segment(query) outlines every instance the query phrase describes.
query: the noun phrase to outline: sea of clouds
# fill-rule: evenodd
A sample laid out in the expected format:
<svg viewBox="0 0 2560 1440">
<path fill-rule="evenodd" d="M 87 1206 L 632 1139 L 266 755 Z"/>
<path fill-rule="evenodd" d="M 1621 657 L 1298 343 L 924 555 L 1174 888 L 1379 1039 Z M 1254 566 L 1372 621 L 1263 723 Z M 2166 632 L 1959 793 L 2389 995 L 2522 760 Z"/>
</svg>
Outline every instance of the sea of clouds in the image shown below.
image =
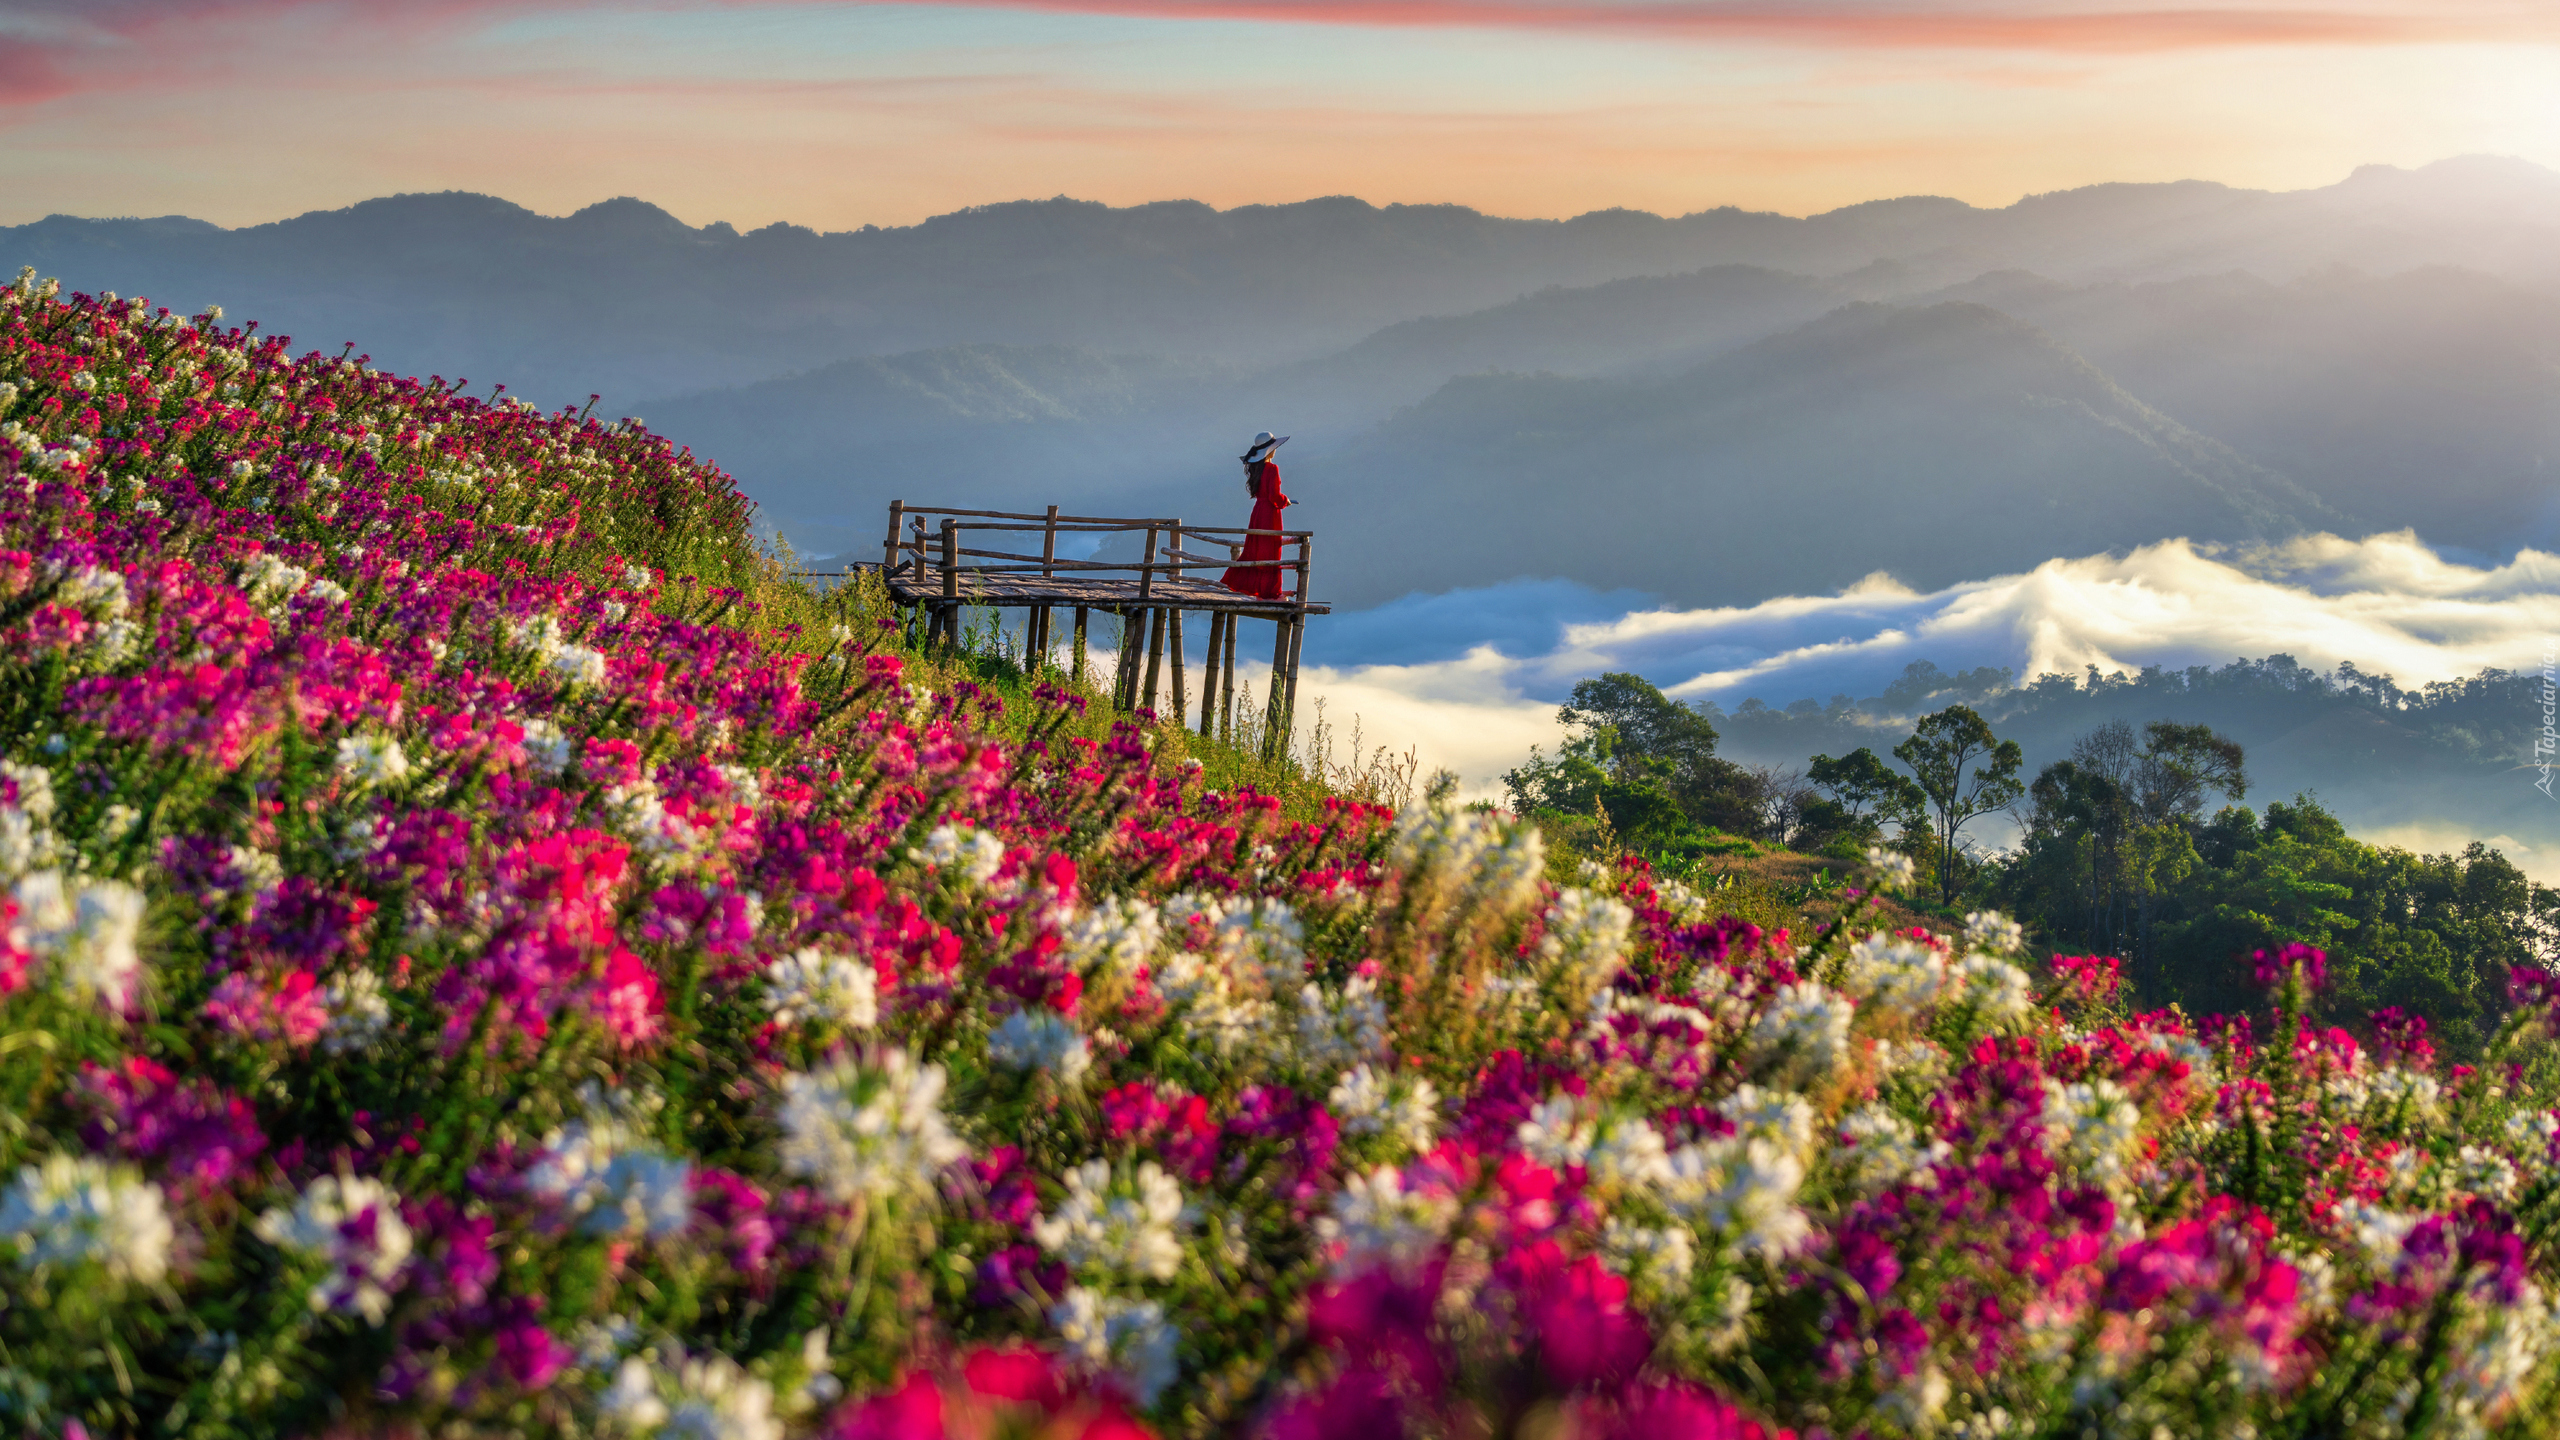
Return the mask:
<svg viewBox="0 0 2560 1440">
<path fill-rule="evenodd" d="M 1879 573 L 1834 596 L 1784 596 L 1745 607 L 1686 610 L 1665 607 L 1634 591 L 1602 592 L 1565 581 L 1528 579 L 1401 601 L 1311 622 L 1301 683 L 1301 725 L 1317 697 L 1338 733 L 1356 716 L 1366 739 L 1459 773 L 1470 793 L 1489 794 L 1532 745 L 1556 743 L 1555 707 L 1580 677 L 1632 669 L 1679 697 L 1733 706 L 1752 696 L 1781 707 L 1796 699 L 1875 695 L 1917 659 L 1954 671 L 1985 665 L 2013 667 L 2019 677 L 2211 664 L 2281 653 L 2322 671 L 2347 661 L 2408 686 L 2471 675 L 2486 667 L 2539 672 L 2560 636 L 2560 556 L 2528 549 L 2503 562 L 2446 555 L 2399 531 L 2352 540 L 2324 533 L 2259 547 L 2216 547 L 2172 539 L 2121 554 L 2051 560 L 2033 570 L 1920 593 Z M 1252 654 L 1259 627 L 1251 628 L 1238 655 Z M 1267 671 L 1246 666 L 1258 688 Z"/>
</svg>

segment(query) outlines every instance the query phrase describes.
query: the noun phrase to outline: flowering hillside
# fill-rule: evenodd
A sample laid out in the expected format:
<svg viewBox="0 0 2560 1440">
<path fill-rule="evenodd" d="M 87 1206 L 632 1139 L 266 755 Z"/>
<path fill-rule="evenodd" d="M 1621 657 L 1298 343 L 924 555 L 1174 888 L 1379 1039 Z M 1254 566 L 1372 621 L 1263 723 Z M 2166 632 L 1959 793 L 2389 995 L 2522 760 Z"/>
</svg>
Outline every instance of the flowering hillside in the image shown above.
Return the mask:
<svg viewBox="0 0 2560 1440">
<path fill-rule="evenodd" d="M 2254 958 L 2266 1006 L 2249 1019 L 2125 1014 L 2112 960 L 2031 957 L 2015 925 L 1982 913 L 1957 934 L 1759 931 L 1630 862 L 1554 880 L 1536 829 L 1483 810 L 1332 803 L 1312 820 L 1158 758 L 1167 733 L 1083 719 L 1081 696 L 1043 685 L 1025 716 L 962 684 L 927 694 L 854 604 L 787 592 L 749 553 L 746 506 L 725 476 L 645 432 L 396 378 L 111 296 L 62 298 L 28 276 L 0 306 L 0 1425 L 51 1436 L 1132 1437 L 2394 1436 L 2535 1433 L 2553 1370 L 2554 1118 L 2542 1029 L 2560 986 L 2531 971 L 2488 1068 L 2438 1067 L 2417 1017 L 2378 1016 L 2367 1041 L 2300 1022 L 2324 957 L 2298 946 Z"/>
</svg>

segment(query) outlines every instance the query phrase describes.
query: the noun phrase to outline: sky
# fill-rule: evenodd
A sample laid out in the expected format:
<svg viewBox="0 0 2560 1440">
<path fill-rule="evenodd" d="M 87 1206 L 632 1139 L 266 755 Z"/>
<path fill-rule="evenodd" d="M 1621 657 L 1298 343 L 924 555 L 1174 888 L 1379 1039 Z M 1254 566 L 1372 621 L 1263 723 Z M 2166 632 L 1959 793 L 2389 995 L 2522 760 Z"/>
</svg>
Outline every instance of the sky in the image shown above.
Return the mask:
<svg viewBox="0 0 2560 1440">
<path fill-rule="evenodd" d="M 1547 217 L 1621 206 L 1678 214 L 1724 204 L 1804 215 L 1880 197 L 1930 192 L 1986 205 L 2094 182 L 2200 178 L 2275 190 L 2328 185 L 2364 163 L 2416 165 L 2460 153 L 2509 154 L 2560 167 L 2560 5 L 2548 0 L 1325 0 L 982 0 L 972 3 L 768 3 L 764 0 L 0 0 L 0 225 L 46 215 L 188 215 L 239 226 L 402 191 L 474 189 L 557 215 L 618 194 L 653 200 L 692 224 L 901 225 L 972 204 L 1062 194 L 1120 204 L 1186 197 L 1222 206 L 1338 194 Z"/>
</svg>

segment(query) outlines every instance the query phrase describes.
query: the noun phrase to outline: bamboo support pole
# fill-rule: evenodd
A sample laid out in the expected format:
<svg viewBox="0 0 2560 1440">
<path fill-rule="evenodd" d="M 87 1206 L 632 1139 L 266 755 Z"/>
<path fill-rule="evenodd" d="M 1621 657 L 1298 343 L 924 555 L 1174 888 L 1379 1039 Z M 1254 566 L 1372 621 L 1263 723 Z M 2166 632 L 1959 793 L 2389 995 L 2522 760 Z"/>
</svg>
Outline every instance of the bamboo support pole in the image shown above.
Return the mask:
<svg viewBox="0 0 2560 1440">
<path fill-rule="evenodd" d="M 1220 649 L 1229 619 L 1225 612 L 1211 611 L 1202 681 L 1202 708 L 1199 718 L 1199 733 L 1204 738 L 1213 737 L 1218 706 L 1218 685 Z"/>
<path fill-rule="evenodd" d="M 1243 616 L 1230 613 L 1226 618 L 1226 627 L 1223 643 L 1223 658 L 1219 705 L 1221 714 L 1219 736 L 1223 740 L 1232 741 L 1235 725 L 1235 708 L 1236 640 Z"/>
<path fill-rule="evenodd" d="M 1036 677 L 1043 673 L 1047 666 L 1051 643 L 1052 606 L 1044 604 L 1035 607 L 1027 625 L 1027 631 L 1036 632 L 1036 659 L 1029 672 Z M 1054 504 L 1047 506 L 1042 551 L 1044 577 L 1054 576 L 1058 507 Z"/>
<path fill-rule="evenodd" d="M 1183 611 L 1174 607 L 1168 613 L 1168 654 L 1171 672 L 1170 706 L 1177 729 L 1187 725 L 1189 708 Z"/>
<path fill-rule="evenodd" d="M 1297 696 L 1301 652 L 1305 630 L 1305 620 L 1303 616 L 1289 622 L 1289 641 L 1282 728 L 1284 738 L 1294 727 L 1294 715 Z"/>
<path fill-rule="evenodd" d="M 1124 713 L 1135 708 L 1137 683 L 1144 651 L 1143 611 L 1134 611 L 1126 607 L 1116 607 L 1114 612 L 1121 620 L 1113 690 L 1113 709 Z"/>
<path fill-rule="evenodd" d="M 1072 626 L 1072 660 L 1071 679 L 1073 684 L 1080 687 L 1084 683 L 1087 659 L 1087 636 L 1089 612 L 1088 607 L 1079 606 L 1074 608 Z"/>
<path fill-rule="evenodd" d="M 1284 617 L 1275 621 L 1275 636 L 1270 675 L 1265 698 L 1265 727 L 1264 752 L 1266 758 L 1276 758 L 1285 753 L 1286 743 L 1280 706 L 1283 690 L 1283 680 L 1290 650 L 1290 621 Z"/>
<path fill-rule="evenodd" d="M 944 519 L 941 529 L 942 569 L 941 582 L 943 601 L 941 609 L 943 640 L 947 646 L 956 649 L 958 642 L 958 520 Z"/>
<path fill-rule="evenodd" d="M 1166 639 L 1168 610 L 1160 606 L 1148 611 L 1147 646 L 1143 691 L 1140 708 L 1152 712 L 1156 709 L 1159 695 L 1159 685 Z"/>
<path fill-rule="evenodd" d="M 1306 621 L 1312 536 L 1299 539 L 1294 600 L 1298 610 L 1289 623 L 1290 633 L 1282 727 L 1284 737 L 1293 728 L 1302 647 Z"/>
</svg>

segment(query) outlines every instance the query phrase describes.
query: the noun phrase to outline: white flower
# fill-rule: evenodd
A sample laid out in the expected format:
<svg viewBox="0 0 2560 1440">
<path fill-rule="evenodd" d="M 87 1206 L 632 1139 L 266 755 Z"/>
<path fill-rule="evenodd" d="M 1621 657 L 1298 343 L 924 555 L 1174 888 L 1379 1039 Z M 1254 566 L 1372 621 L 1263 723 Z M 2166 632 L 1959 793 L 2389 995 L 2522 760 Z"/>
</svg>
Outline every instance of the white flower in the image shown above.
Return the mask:
<svg viewBox="0 0 2560 1440">
<path fill-rule="evenodd" d="M 1558 1094 L 1539 1104 L 1516 1130 L 1516 1139 L 1523 1154 L 1554 1170 L 1586 1163 L 1596 1136 L 1594 1126 L 1581 1119 L 1581 1103 L 1570 1095 Z"/>
<path fill-rule="evenodd" d="M 1632 909 L 1618 899 L 1579 888 L 1564 888 L 1545 914 L 1545 932 L 1537 949 L 1543 963 L 1559 971 L 1576 990 L 1593 990 L 1612 981 L 1622 966 L 1634 919 Z"/>
<path fill-rule="evenodd" d="M 2456 1185 L 2460 1190 L 2504 1206 L 2512 1202 L 2518 1190 L 2518 1175 L 2515 1167 L 2504 1157 L 2492 1150 L 2476 1145 L 2464 1145 L 2455 1157 Z"/>
<path fill-rule="evenodd" d="M 242 894 L 262 895 L 279 887 L 284 879 L 283 864 L 275 855 L 252 846 L 233 845 L 227 849 L 226 863 L 230 874 L 231 888 Z"/>
<path fill-rule="evenodd" d="M 1879 888 L 1900 891 L 1908 891 L 1916 881 L 1916 865 L 1910 856 L 1876 847 L 1870 847 L 1865 854 L 1866 863 L 1876 872 L 1876 883 Z"/>
<path fill-rule="evenodd" d="M 2090 1081 L 2046 1085 L 2043 1118 L 2050 1153 L 2073 1164 L 2080 1172 L 2101 1183 L 2120 1179 L 2140 1146 L 2140 1112 L 2126 1091 L 2113 1081 L 2102 1077 Z"/>
<path fill-rule="evenodd" d="M 1961 1001 L 1985 1030 L 2007 1030 L 2020 1025 L 2034 1013 L 2035 994 L 2032 982 L 2021 967 L 1998 956 L 1977 952 L 1965 956 L 1954 968 L 1954 979 L 1962 993 Z"/>
<path fill-rule="evenodd" d="M 343 737 L 336 744 L 336 764 L 338 772 L 359 787 L 398 781 L 409 773 L 410 763 L 397 739 L 388 736 L 367 734 Z"/>
<path fill-rule="evenodd" d="M 349 592 L 341 585 L 324 577 L 309 581 L 302 593 L 329 605 L 335 605 L 346 601 Z"/>
<path fill-rule="evenodd" d="M 562 645 L 547 660 L 548 669 L 570 686 L 594 687 L 603 685 L 608 677 L 607 662 L 601 652 L 584 646 Z"/>
<path fill-rule="evenodd" d="M 57 1153 L 20 1170 L 17 1182 L 0 1198 L 0 1245 L 13 1250 L 20 1265 L 35 1269 L 96 1263 L 112 1281 L 156 1282 L 166 1275 L 174 1233 L 159 1187 L 142 1179 L 132 1166 L 108 1164 L 90 1157 Z"/>
<path fill-rule="evenodd" d="M 1431 1149 L 1437 1126 L 1439 1096 L 1429 1080 L 1417 1077 L 1406 1085 L 1392 1071 L 1384 1078 L 1364 1063 L 1342 1074 L 1329 1094 L 1327 1108 L 1340 1119 L 1343 1131 L 1353 1134 L 1390 1134 L 1408 1151 L 1421 1152 Z"/>
<path fill-rule="evenodd" d="M 1274 899 L 1231 908 L 1217 920 L 1219 953 L 1232 966 L 1258 969 L 1275 989 L 1303 982 L 1306 970 L 1302 927 L 1290 905 Z"/>
<path fill-rule="evenodd" d="M 413 1236 L 400 1214 L 398 1199 L 376 1179 L 323 1175 L 310 1182 L 292 1209 L 271 1209 L 255 1224 L 254 1233 L 267 1244 L 327 1262 L 327 1270 L 307 1296 L 314 1312 L 336 1309 L 361 1314 L 370 1324 L 381 1325 L 390 1305 L 390 1292 L 413 1251 Z"/>
<path fill-rule="evenodd" d="M 0 762 L 0 777 L 15 781 L 16 804 L 0 804 L 0 879 L 11 878 L 53 863 L 58 857 L 59 841 L 47 824 L 54 807 L 50 773 L 41 768 Z"/>
<path fill-rule="evenodd" d="M 938 869 L 959 868 L 971 884 L 984 885 L 995 877 L 1004 862 L 1003 842 L 991 833 L 969 827 L 945 825 L 929 833 L 921 852 L 924 862 Z"/>
<path fill-rule="evenodd" d="M 2526 1110 L 2511 1114 L 2503 1124 L 2508 1142 L 2527 1158 L 2527 1162 L 2533 1166 L 2547 1168 L 2551 1163 L 2554 1138 L 2560 1136 L 2560 1116 L 2549 1110 Z"/>
<path fill-rule="evenodd" d="M 1334 1198 L 1330 1213 L 1316 1222 L 1317 1237 L 1335 1250 L 1334 1271 L 1345 1276 L 1382 1264 L 1407 1273 L 1427 1259 L 1441 1243 L 1458 1212 L 1457 1198 L 1441 1189 L 1407 1189 L 1399 1170 L 1382 1165 L 1366 1175 L 1352 1174 Z"/>
<path fill-rule="evenodd" d="M 1947 966 L 1944 957 L 1933 948 L 1905 937 L 1878 932 L 1855 942 L 1844 959 L 1840 976 L 1841 990 L 1857 998 L 1861 1005 L 1910 1016 L 1921 1016 L 1938 1003 L 1946 982 Z"/>
<path fill-rule="evenodd" d="M 21 877 L 12 891 L 20 912 L 12 931 L 17 943 L 47 961 L 57 986 L 120 1014 L 131 1010 L 140 986 L 142 962 L 136 945 L 146 904 L 142 891 L 116 880 L 73 881 L 56 871 L 37 871 Z"/>
<path fill-rule="evenodd" d="M 1296 1046 L 1300 1063 L 1313 1074 L 1336 1073 L 1368 1063 L 1382 1061 L 1388 1053 L 1387 1012 L 1373 979 L 1356 975 L 1337 993 L 1311 981 L 1299 988 Z"/>
<path fill-rule="evenodd" d="M 390 1028 L 390 1009 L 381 978 L 371 970 L 355 969 L 344 973 L 326 988 L 325 995 L 329 1017 L 320 1043 L 328 1054 L 343 1055 L 367 1053 L 377 1046 Z"/>
<path fill-rule="evenodd" d="M 2341 1101 L 2348 1110 L 2379 1119 L 2396 1117 L 2417 1125 L 2430 1125 L 2441 1118 L 2441 1085 L 2430 1075 L 2397 1067 L 2379 1067 L 2365 1074 L 2335 1076 L 2325 1083 L 2324 1090 Z"/>
<path fill-rule="evenodd" d="M 786 1026 L 814 1023 L 845 1029 L 867 1029 L 876 1024 L 878 1016 L 876 972 L 868 961 L 806 946 L 773 963 L 764 974 L 764 1000 L 776 1023 Z"/>
<path fill-rule="evenodd" d="M 1976 911 L 1966 915 L 1966 938 L 1973 948 L 2003 955 L 2016 953 L 2023 945 L 2023 930 L 2020 924 L 1998 911 Z"/>
<path fill-rule="evenodd" d="M 2489 1281 L 2475 1279 L 2465 1311 L 2478 1325 L 2477 1331 L 2453 1347 L 2446 1373 L 2447 1433 L 2465 1436 L 2485 1435 L 2507 1418 L 2560 1340 L 2560 1330 L 2548 1299 L 2537 1284 L 2525 1280 L 2515 1296 L 2496 1296 Z"/>
<path fill-rule="evenodd" d="M 658 1365 L 637 1355 L 623 1360 L 611 1385 L 598 1394 L 598 1414 L 608 1427 L 625 1435 L 661 1437 L 665 1440 L 782 1440 L 785 1426 L 775 1413 L 770 1383 L 751 1374 L 724 1355 L 714 1355 Z"/>
<path fill-rule="evenodd" d="M 1618 1273 L 1656 1293 L 1673 1294 L 1685 1288 L 1695 1265 L 1694 1235 L 1684 1226 L 1648 1227 L 1613 1216 L 1606 1221 L 1602 1238 L 1602 1253 Z"/>
<path fill-rule="evenodd" d="M 270 554 L 260 553 L 246 563 L 240 577 L 240 585 L 250 603 L 275 614 L 282 603 L 300 591 L 309 579 L 307 570 L 290 564 Z"/>
<path fill-rule="evenodd" d="M 1087 1041 L 1068 1020 L 1051 1010 L 1042 1008 L 1016 1010 L 989 1035 L 989 1057 L 996 1062 L 1023 1070 L 1039 1070 L 1052 1074 L 1062 1084 L 1075 1085 L 1091 1067 L 1091 1052 Z"/>
<path fill-rule="evenodd" d="M 658 1240 L 680 1233 L 691 1220 L 691 1165 L 638 1141 L 621 1122 L 605 1119 L 582 1119 L 548 1135 L 542 1157 L 524 1174 L 525 1189 L 575 1219 L 582 1234 L 618 1236 L 641 1233 Z"/>
<path fill-rule="evenodd" d="M 655 582 L 655 575 L 648 568 L 635 564 L 627 565 L 622 577 L 624 588 L 643 590 L 650 588 Z"/>
<path fill-rule="evenodd" d="M 1941 1139 L 1921 1145 L 1916 1127 L 1879 1104 L 1852 1111 L 1841 1118 L 1837 1128 L 1843 1162 L 1854 1185 L 1868 1194 L 1902 1183 L 1952 1155 L 1951 1147 Z"/>
<path fill-rule="evenodd" d="M 1846 1057 L 1853 1008 L 1848 1001 L 1810 981 L 1783 985 L 1755 1023 L 1750 1037 L 1754 1057 L 1776 1074 L 1791 1077 L 1810 1085 L 1823 1081 Z"/>
<path fill-rule="evenodd" d="M 939 1065 L 915 1065 L 903 1050 L 890 1049 L 872 1066 L 839 1059 L 810 1073 L 786 1076 L 781 1118 L 784 1135 L 779 1154 L 785 1171 L 814 1180 L 830 1197 L 842 1201 L 853 1197 L 931 1199 L 938 1173 L 968 1150 L 950 1131 L 938 1106 L 946 1079 Z"/>
<path fill-rule="evenodd" d="M 42 766 L 26 765 L 0 760 L 0 778 L 9 782 L 15 793 L 14 808 L 36 823 L 49 822 L 55 809 L 55 798 L 51 772 Z"/>
<path fill-rule="evenodd" d="M 1665 1193 L 1672 1208 L 1721 1234 L 1729 1256 L 1756 1255 L 1775 1261 L 1792 1252 L 1811 1232 L 1810 1222 L 1793 1203 L 1805 1176 L 1802 1162 L 1770 1140 L 1737 1136 L 1685 1146 L 1670 1157 L 1672 1176 Z"/>
<path fill-rule="evenodd" d="M 1667 1148 L 1655 1127 L 1639 1115 L 1613 1114 L 1605 1116 L 1585 1162 L 1590 1183 L 1596 1187 L 1646 1191 L 1667 1184 L 1672 1177 Z"/>
<path fill-rule="evenodd" d="M 1812 1105 L 1800 1095 L 1744 1083 L 1716 1107 L 1733 1124 L 1740 1137 L 1766 1139 L 1791 1154 L 1802 1156 L 1811 1148 L 1814 1132 L 1814 1113 Z"/>
<path fill-rule="evenodd" d="M 1142 1409 L 1150 1406 L 1179 1373 L 1179 1334 L 1167 1321 L 1158 1302 L 1106 1295 L 1082 1286 L 1073 1286 L 1048 1315 L 1068 1357 L 1090 1371 L 1112 1374 L 1124 1384 Z"/>
<path fill-rule="evenodd" d="M 1150 960 L 1162 938 L 1163 922 L 1156 908 L 1142 899 L 1106 898 L 1073 919 L 1061 935 L 1065 955 L 1080 971 L 1100 970 L 1127 982 Z"/>
<path fill-rule="evenodd" d="M 557 724 L 549 720 L 536 718 L 523 721 L 521 725 L 524 734 L 523 745 L 529 762 L 546 774 L 557 775 L 564 773 L 575 758 L 578 747 L 577 741 L 565 735 Z"/>
<path fill-rule="evenodd" d="M 1498 915 L 1523 911 L 1535 900 L 1545 867 L 1543 836 L 1536 826 L 1494 813 L 1427 803 L 1408 808 L 1400 817 L 1392 851 L 1394 866 L 1405 873 L 1407 886 L 1422 894 L 1439 894 Z"/>
<path fill-rule="evenodd" d="M 2338 1224 L 2364 1252 L 2370 1266 L 2378 1272 L 2386 1270 L 2398 1260 L 2403 1239 L 2416 1227 L 2419 1216 L 2391 1210 L 2353 1198 L 2339 1202 L 2336 1213 Z"/>
<path fill-rule="evenodd" d="M 1179 1270 L 1183 1251 L 1175 1229 L 1185 1213 L 1180 1185 L 1152 1161 L 1143 1162 L 1132 1172 L 1116 1177 L 1109 1163 L 1095 1159 L 1065 1173 L 1068 1194 L 1055 1211 L 1033 1224 L 1032 1235 L 1042 1247 L 1079 1271 L 1121 1272 L 1136 1278 L 1170 1280 Z"/>
</svg>

